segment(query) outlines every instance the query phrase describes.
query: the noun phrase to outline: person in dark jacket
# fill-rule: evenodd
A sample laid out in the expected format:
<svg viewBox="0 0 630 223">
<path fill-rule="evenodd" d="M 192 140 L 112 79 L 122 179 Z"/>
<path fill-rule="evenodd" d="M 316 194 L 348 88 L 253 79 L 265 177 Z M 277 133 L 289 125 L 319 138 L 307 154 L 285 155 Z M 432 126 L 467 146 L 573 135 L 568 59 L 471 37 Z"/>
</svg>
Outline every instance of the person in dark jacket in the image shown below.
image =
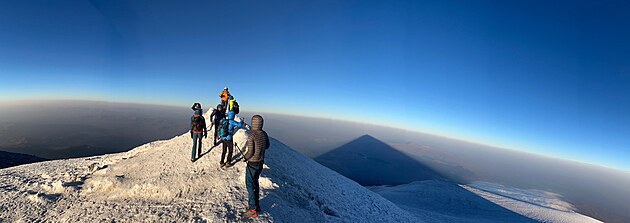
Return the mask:
<svg viewBox="0 0 630 223">
<path fill-rule="evenodd" d="M 260 210 L 259 201 L 259 182 L 258 180 L 263 168 L 265 151 L 270 147 L 268 134 L 262 129 L 264 122 L 262 116 L 256 115 L 252 117 L 250 133 L 247 140 L 247 151 L 244 156 L 244 160 L 247 164 L 245 176 L 249 199 L 248 200 L 248 210 L 245 212 L 244 217 L 249 218 L 253 218 L 257 217 Z"/>
<path fill-rule="evenodd" d="M 219 104 L 215 110 L 211 113 L 210 118 L 214 126 L 213 141 L 214 144 L 218 143 L 217 142 L 217 138 L 219 129 L 221 122 L 225 117 L 225 111 L 224 113 L 222 104 Z"/>
<path fill-rule="evenodd" d="M 202 147 L 202 137 L 207 137 L 207 132 L 205 120 L 202 115 L 201 110 L 195 110 L 194 114 L 191 118 L 191 129 L 190 131 L 193 142 L 191 160 L 193 163 L 201 153 Z"/>
</svg>

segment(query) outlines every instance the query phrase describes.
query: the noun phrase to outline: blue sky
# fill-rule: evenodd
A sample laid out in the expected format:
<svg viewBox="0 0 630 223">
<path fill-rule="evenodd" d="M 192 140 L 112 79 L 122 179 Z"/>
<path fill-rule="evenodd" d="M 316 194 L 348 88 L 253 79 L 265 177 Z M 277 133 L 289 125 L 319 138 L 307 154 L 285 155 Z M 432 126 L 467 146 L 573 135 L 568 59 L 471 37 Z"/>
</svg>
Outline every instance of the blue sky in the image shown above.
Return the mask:
<svg viewBox="0 0 630 223">
<path fill-rule="evenodd" d="M 495 145 L 622 169 L 630 171 L 630 80 L 630 2 L 605 0 L 601 1 L 226 1 L 151 1 L 150 5 L 137 1 L 0 1 L 0 100 L 67 98 L 183 105 L 198 101 L 208 105 L 218 103 L 218 92 L 225 86 L 229 87 L 245 109 L 347 119 L 440 134 Z"/>
</svg>

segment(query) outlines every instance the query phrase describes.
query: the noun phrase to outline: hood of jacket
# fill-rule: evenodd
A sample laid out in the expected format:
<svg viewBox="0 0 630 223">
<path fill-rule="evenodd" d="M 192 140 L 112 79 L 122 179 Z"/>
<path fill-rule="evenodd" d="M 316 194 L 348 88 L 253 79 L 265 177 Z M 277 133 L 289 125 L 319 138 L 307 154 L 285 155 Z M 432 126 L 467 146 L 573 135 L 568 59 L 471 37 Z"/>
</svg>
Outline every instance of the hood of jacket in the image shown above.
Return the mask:
<svg viewBox="0 0 630 223">
<path fill-rule="evenodd" d="M 256 115 L 252 117 L 251 128 L 254 131 L 258 131 L 262 130 L 262 128 L 264 123 L 264 119 L 260 115 Z"/>
</svg>

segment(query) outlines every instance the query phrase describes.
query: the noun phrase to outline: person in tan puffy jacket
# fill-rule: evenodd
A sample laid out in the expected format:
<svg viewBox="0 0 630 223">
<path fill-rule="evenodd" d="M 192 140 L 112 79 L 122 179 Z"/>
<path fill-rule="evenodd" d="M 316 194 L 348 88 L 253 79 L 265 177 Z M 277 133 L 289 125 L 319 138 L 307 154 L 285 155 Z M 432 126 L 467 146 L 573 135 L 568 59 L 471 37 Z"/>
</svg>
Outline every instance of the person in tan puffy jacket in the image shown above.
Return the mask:
<svg viewBox="0 0 630 223">
<path fill-rule="evenodd" d="M 269 138 L 266 132 L 262 129 L 264 122 L 263 117 L 259 115 L 255 115 L 252 117 L 250 133 L 247 140 L 247 152 L 243 155 L 244 159 L 247 164 L 245 176 L 248 195 L 248 208 L 244 215 L 245 218 L 254 218 L 258 217 L 258 212 L 260 211 L 259 198 L 260 191 L 259 188 L 259 177 L 263 168 L 265 152 L 270 146 Z"/>
</svg>

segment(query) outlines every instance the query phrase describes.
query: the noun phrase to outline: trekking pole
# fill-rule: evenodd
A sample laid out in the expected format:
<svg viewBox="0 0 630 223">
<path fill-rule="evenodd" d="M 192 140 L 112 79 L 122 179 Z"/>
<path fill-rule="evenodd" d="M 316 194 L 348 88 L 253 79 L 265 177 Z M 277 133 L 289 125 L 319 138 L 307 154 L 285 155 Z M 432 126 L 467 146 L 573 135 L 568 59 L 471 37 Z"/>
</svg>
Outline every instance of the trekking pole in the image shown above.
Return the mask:
<svg viewBox="0 0 630 223">
<path fill-rule="evenodd" d="M 246 159 L 244 154 L 242 150 L 240 148 L 236 142 L 234 142 L 234 144 L 237 148 L 241 154 L 244 160 L 247 161 L 247 159 Z"/>
</svg>

